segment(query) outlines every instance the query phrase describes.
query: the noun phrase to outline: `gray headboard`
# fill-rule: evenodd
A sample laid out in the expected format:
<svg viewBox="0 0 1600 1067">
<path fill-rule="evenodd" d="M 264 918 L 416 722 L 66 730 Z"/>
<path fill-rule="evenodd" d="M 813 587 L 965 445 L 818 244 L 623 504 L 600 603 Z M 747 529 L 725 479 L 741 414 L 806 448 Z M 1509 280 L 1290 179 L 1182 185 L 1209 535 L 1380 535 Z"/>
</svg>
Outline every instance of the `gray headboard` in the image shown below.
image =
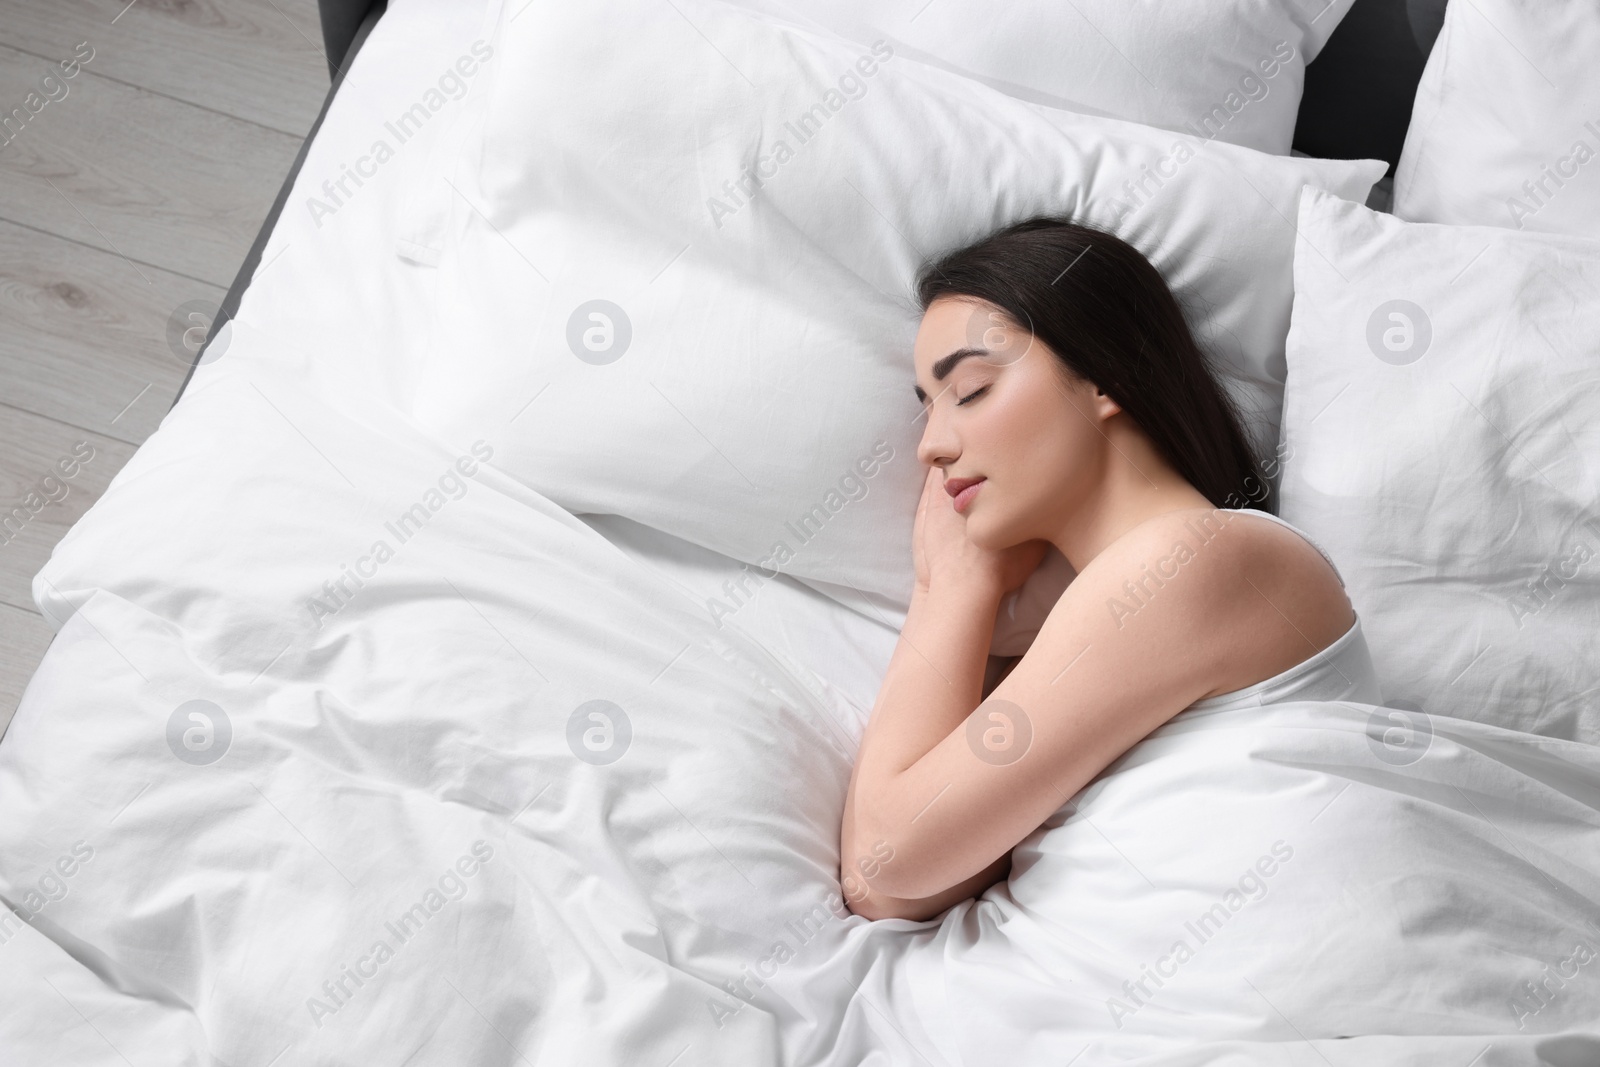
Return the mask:
<svg viewBox="0 0 1600 1067">
<path fill-rule="evenodd" d="M 1393 175 L 1410 121 L 1412 105 L 1424 65 L 1443 21 L 1446 0 L 1357 0 L 1308 69 L 1292 147 L 1310 156 L 1345 159 L 1375 158 L 1388 160 Z"/>
<path fill-rule="evenodd" d="M 319 0 L 319 6 L 323 38 L 330 71 L 330 79 L 337 81 L 344 59 L 349 52 L 358 31 L 370 10 L 378 4 L 371 0 Z"/>
<path fill-rule="evenodd" d="M 1427 56 L 1442 24 L 1446 0 L 1356 0 L 1316 60 L 1309 64 L 1293 147 L 1304 153 L 1325 158 L 1382 158 L 1396 164 L 1410 117 L 1413 98 Z M 374 0 L 320 0 L 321 24 L 332 76 L 336 72 Z"/>
</svg>

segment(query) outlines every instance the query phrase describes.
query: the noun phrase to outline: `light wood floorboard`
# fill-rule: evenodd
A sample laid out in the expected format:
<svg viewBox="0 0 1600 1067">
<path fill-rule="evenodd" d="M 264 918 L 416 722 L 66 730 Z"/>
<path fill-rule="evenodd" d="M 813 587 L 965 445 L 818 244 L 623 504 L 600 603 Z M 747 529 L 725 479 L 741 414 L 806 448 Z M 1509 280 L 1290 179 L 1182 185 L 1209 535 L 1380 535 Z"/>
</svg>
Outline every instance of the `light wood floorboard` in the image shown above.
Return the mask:
<svg viewBox="0 0 1600 1067">
<path fill-rule="evenodd" d="M 0 380 L 8 383 L 2 402 L 135 445 L 155 430 L 170 406 L 187 370 L 181 333 L 175 346 L 168 338 L 172 310 L 191 300 L 205 300 L 214 313 L 226 290 L 220 286 L 198 282 L 151 267 L 143 268 L 148 281 L 131 271 L 116 255 L 0 220 L 0 363 Z M 0 494 L 0 507 L 12 498 Z M 9 473 L 27 476 L 27 469 Z"/>
<path fill-rule="evenodd" d="M 42 659 L 54 632 L 39 614 L 0 603 L 0 629 L 5 639 L 0 644 L 0 707 L 3 711 L 4 726 L 8 725 L 35 670 Z"/>
<path fill-rule="evenodd" d="M 106 78 L 86 67 L 73 79 L 67 96 L 46 104 L 0 148 L 0 218 L 29 225 L 117 255 L 134 278 L 147 282 L 151 266 L 224 287 L 231 281 L 298 150 L 301 139 Z M 30 97 L 47 65 L 30 55 L 0 44 L 0 118 Z"/>
<path fill-rule="evenodd" d="M 130 6 L 126 0 L 0 0 L 0 42 L 52 63 L 70 56 L 84 42 L 95 52 L 87 67 L 106 77 L 268 127 L 299 138 L 306 132 L 305 116 L 317 113 L 329 80 L 315 4 L 280 0 L 140 0 Z"/>
<path fill-rule="evenodd" d="M 215 309 L 242 262 L 328 89 L 315 0 L 53 0 L 0 0 L 0 640 L 0 730 L 9 721 L 53 634 L 32 603 L 31 583 L 58 541 L 90 507 L 167 412 L 187 369 L 170 336 L 175 310 L 193 300 Z M 94 54 L 69 80 L 42 82 L 85 41 Z M 93 458 L 65 479 L 58 463 L 93 448 Z"/>
</svg>

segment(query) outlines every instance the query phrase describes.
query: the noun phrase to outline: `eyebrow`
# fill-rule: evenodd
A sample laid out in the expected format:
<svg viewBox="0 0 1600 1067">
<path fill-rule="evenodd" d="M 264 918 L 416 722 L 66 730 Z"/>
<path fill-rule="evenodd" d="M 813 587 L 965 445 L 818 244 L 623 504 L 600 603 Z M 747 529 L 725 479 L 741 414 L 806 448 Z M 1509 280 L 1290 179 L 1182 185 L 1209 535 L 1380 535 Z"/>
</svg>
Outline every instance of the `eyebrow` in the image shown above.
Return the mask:
<svg viewBox="0 0 1600 1067">
<path fill-rule="evenodd" d="M 957 364 L 968 357 L 979 356 L 988 356 L 992 354 L 988 349 L 965 347 L 952 352 L 936 361 L 932 367 L 932 373 L 935 380 L 942 381 L 947 377 Z M 914 392 L 919 402 L 925 403 L 928 398 L 920 386 L 914 386 Z"/>
</svg>

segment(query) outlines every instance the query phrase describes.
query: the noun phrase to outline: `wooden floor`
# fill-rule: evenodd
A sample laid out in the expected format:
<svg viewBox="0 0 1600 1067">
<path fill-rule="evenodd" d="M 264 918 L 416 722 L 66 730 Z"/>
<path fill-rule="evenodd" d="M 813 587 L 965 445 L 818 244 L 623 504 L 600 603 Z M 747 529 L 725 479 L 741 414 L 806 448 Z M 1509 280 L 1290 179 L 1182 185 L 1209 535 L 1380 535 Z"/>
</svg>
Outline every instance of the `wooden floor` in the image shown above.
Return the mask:
<svg viewBox="0 0 1600 1067">
<path fill-rule="evenodd" d="M 236 273 L 326 95 L 329 82 L 314 0 L 0 0 L 0 120 L 0 224 L 0 519 L 22 506 L 24 518 L 0 530 L 0 730 L 8 722 L 53 633 L 32 603 L 31 581 L 62 536 L 94 502 L 171 406 L 188 366 L 182 342 L 168 339 L 175 309 L 194 300 L 214 310 Z M 76 455 L 93 457 L 62 479 L 57 464 Z M 50 501 L 28 519 L 30 492 Z"/>
</svg>

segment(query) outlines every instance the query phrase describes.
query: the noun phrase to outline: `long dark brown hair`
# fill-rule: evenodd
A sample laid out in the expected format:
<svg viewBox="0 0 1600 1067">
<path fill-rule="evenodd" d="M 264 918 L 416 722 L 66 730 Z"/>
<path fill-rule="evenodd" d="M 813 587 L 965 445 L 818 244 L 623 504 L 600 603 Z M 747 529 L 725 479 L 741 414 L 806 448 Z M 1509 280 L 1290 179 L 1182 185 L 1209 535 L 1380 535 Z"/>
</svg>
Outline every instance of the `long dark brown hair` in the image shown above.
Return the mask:
<svg viewBox="0 0 1600 1067">
<path fill-rule="evenodd" d="M 1215 378 L 1164 278 L 1138 250 L 1111 234 L 1055 216 L 1036 216 L 1008 226 L 922 266 L 916 277 L 916 294 L 923 312 L 938 297 L 978 298 L 998 307 L 1013 325 L 1032 334 L 1056 355 L 1070 378 L 1091 382 L 1121 407 L 1184 478 L 1217 507 L 1250 507 L 1270 511 L 1271 484 L 1258 473 L 1257 459 L 1244 432 L 1237 407 Z"/>
</svg>

